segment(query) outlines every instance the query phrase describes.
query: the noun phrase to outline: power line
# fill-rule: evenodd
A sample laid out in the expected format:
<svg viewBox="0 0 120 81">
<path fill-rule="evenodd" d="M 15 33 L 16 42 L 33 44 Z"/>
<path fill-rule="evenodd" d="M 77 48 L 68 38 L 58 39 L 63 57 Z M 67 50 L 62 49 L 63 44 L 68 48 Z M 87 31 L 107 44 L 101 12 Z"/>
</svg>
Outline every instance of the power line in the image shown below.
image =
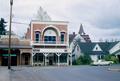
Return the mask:
<svg viewBox="0 0 120 81">
<path fill-rule="evenodd" d="M 11 23 L 18 24 L 30 25 L 31 24 L 19 22 L 14 22 L 14 21 Z"/>
</svg>

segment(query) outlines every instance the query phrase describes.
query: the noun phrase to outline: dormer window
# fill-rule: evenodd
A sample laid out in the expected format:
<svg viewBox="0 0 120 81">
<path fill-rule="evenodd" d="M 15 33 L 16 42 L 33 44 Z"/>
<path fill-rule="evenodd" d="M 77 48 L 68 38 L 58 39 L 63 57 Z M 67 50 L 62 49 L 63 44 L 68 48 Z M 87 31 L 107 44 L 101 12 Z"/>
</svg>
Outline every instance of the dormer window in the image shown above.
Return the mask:
<svg viewBox="0 0 120 81">
<path fill-rule="evenodd" d="M 101 46 L 100 48 L 99 44 L 96 44 L 93 49 L 93 51 L 102 51 Z"/>
<path fill-rule="evenodd" d="M 96 47 L 96 50 L 98 50 L 98 47 Z"/>
</svg>

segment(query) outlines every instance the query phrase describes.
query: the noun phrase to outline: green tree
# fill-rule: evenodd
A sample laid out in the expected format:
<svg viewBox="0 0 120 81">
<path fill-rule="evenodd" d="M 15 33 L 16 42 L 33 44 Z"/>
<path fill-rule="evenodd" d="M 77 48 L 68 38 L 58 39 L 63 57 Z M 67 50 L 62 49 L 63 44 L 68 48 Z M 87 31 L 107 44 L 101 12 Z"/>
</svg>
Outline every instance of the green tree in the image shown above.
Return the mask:
<svg viewBox="0 0 120 81">
<path fill-rule="evenodd" d="M 111 55 L 109 54 L 107 55 L 103 58 L 107 61 L 112 61 L 116 64 L 117 63 L 119 63 L 119 59 L 114 55 Z"/>
<path fill-rule="evenodd" d="M 85 54 L 86 55 L 82 55 L 76 60 L 76 64 L 79 65 L 86 65 L 91 63 L 92 61 L 89 55 Z"/>
<path fill-rule="evenodd" d="M 7 21 L 6 23 L 5 20 L 2 18 L 1 17 L 0 24 L 0 35 L 5 35 L 6 33 L 6 29 L 5 29 Z"/>
</svg>

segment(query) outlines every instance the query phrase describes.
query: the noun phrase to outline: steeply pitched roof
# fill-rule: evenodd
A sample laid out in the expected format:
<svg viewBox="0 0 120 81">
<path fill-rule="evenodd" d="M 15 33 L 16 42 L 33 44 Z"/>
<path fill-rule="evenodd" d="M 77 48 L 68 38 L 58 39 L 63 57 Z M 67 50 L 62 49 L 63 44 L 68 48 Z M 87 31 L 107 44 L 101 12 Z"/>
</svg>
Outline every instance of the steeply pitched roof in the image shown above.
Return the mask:
<svg viewBox="0 0 120 81">
<path fill-rule="evenodd" d="M 70 45 L 76 35 L 75 33 L 73 34 L 69 34 L 69 43 Z"/>
<path fill-rule="evenodd" d="M 80 26 L 79 32 L 77 32 L 81 35 L 84 35 L 85 34 L 82 23 Z"/>
<path fill-rule="evenodd" d="M 81 35 L 81 37 L 83 37 L 86 42 L 91 42 L 91 40 L 89 36 L 90 35 L 88 35 L 84 34 L 86 35 Z"/>
<path fill-rule="evenodd" d="M 81 43 L 81 42 L 78 44 L 82 52 L 82 53 L 89 54 L 108 54 L 109 53 L 109 49 L 118 43 L 116 42 L 100 42 L 86 43 Z M 103 51 L 93 51 L 93 47 L 94 48 L 96 44 L 98 44 L 102 50 Z"/>
</svg>

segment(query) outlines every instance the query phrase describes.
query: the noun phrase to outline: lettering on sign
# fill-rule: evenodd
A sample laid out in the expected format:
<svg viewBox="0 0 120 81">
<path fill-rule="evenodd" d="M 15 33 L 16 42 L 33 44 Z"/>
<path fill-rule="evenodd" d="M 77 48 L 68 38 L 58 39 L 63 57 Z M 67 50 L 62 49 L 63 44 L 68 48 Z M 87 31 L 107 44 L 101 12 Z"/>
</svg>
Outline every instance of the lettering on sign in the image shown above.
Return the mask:
<svg viewBox="0 0 120 81">
<path fill-rule="evenodd" d="M 40 50 L 41 49 L 33 49 L 33 52 L 38 52 L 39 54 Z"/>
</svg>

